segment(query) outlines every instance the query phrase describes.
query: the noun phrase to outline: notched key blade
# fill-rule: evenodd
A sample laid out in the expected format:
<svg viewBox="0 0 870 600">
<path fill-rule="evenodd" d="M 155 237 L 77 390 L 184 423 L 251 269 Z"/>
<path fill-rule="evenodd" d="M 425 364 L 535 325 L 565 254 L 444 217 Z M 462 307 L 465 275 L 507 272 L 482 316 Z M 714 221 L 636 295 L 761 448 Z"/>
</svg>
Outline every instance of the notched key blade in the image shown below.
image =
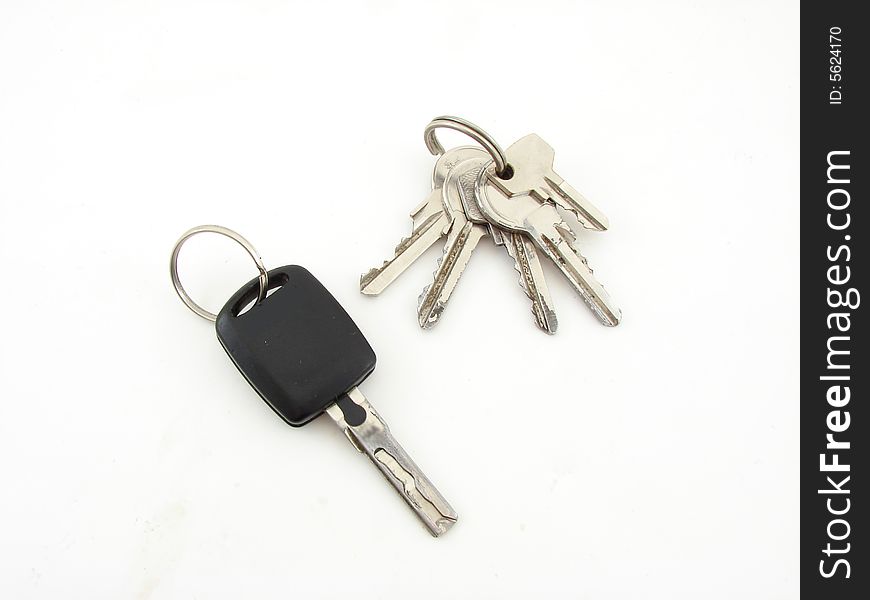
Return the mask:
<svg viewBox="0 0 870 600">
<path fill-rule="evenodd" d="M 573 215 L 584 228 L 595 231 L 605 231 L 609 229 L 609 221 L 605 214 L 596 207 L 575 189 L 566 183 L 554 173 L 554 177 L 545 177 L 550 199 L 559 207 Z"/>
<path fill-rule="evenodd" d="M 355 448 L 367 456 L 411 508 L 433 536 L 437 537 L 447 532 L 457 521 L 458 514 L 423 473 L 392 435 L 388 427 L 358 388 L 353 388 L 341 399 L 326 410 L 338 427 L 344 432 Z"/>
<path fill-rule="evenodd" d="M 537 326 L 545 332 L 551 335 L 557 331 L 558 321 L 550 294 L 539 259 L 532 243 L 524 234 L 516 233 L 509 233 L 504 245 L 510 255 L 514 260 L 514 267 L 519 276 L 519 283 L 526 295 L 532 301 L 531 310 Z"/>
<path fill-rule="evenodd" d="M 463 196 L 463 185 L 467 186 L 469 179 L 473 190 L 473 183 L 483 166 L 490 159 L 482 152 L 476 149 L 474 157 L 463 160 L 454 165 L 444 180 L 442 187 L 442 198 L 445 212 L 452 215 L 453 221 L 447 233 L 446 243 L 433 275 L 433 282 L 425 287 L 418 299 L 418 322 L 421 328 L 428 329 L 437 323 L 446 307 L 447 303 L 468 263 L 473 252 L 483 237 L 487 235 L 488 229 L 469 215 Z"/>
<path fill-rule="evenodd" d="M 562 222 L 553 225 L 551 235 L 544 233 L 540 235 L 540 246 L 549 256 L 596 315 L 602 324 L 613 327 L 621 323 L 622 313 L 603 286 L 595 277 L 586 259 L 574 246 L 575 236 L 566 223 Z"/>
<path fill-rule="evenodd" d="M 425 329 L 431 328 L 437 323 L 446 306 L 448 301 L 469 261 L 474 250 L 486 233 L 486 229 L 463 218 L 457 217 L 450 232 L 442 255 L 439 259 L 432 283 L 426 286 L 418 299 L 418 324 Z"/>
<path fill-rule="evenodd" d="M 371 269 L 360 277 L 360 292 L 366 295 L 378 295 L 439 239 L 443 236 L 452 219 L 443 209 L 441 199 L 441 192 L 440 188 L 430 193 L 429 197 L 412 213 L 413 227 L 411 235 L 401 240 L 394 250 L 394 255 L 379 267 Z"/>
</svg>

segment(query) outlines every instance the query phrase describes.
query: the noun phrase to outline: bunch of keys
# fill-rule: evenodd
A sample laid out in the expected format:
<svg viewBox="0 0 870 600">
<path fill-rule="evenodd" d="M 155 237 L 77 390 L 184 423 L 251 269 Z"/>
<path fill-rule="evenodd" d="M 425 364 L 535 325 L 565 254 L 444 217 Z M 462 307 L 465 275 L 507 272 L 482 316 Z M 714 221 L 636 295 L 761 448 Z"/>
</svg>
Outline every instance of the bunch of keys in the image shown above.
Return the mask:
<svg viewBox="0 0 870 600">
<path fill-rule="evenodd" d="M 457 521 L 457 514 L 394 438 L 386 424 L 357 387 L 373 372 L 376 361 L 374 352 L 356 325 L 334 297 L 306 270 L 299 266 L 285 266 L 267 271 L 253 246 L 237 233 L 224 227 L 206 225 L 191 229 L 182 235 L 173 249 L 170 266 L 172 281 L 181 300 L 196 314 L 215 323 L 218 340 L 243 376 L 274 411 L 292 427 L 302 426 L 326 412 L 356 448 L 370 459 L 418 516 L 433 536 L 440 536 Z M 177 265 L 180 249 L 187 239 L 205 231 L 227 236 L 242 245 L 257 265 L 259 276 L 239 289 L 216 315 L 204 309 L 191 299 L 180 282 Z"/>
<path fill-rule="evenodd" d="M 609 226 L 607 217 L 553 171 L 554 150 L 536 134 L 527 135 L 503 151 L 491 136 L 475 125 L 457 117 L 444 116 L 435 119 L 425 128 L 424 139 L 431 154 L 440 156 L 435 164 L 431 195 L 412 212 L 413 227 L 411 235 L 400 242 L 392 258 L 361 276 L 360 289 L 363 294 L 378 295 L 440 238 L 447 238 L 431 284 L 425 287 L 418 300 L 418 323 L 426 330 L 437 323 L 475 248 L 482 238 L 489 235 L 497 245 L 504 247 L 514 262 L 520 285 L 532 303 L 532 312 L 537 326 L 549 334 L 556 333 L 558 324 L 538 253 L 547 256 L 564 275 L 604 325 L 615 326 L 621 321 L 621 312 L 594 275 L 586 260 L 575 247 L 576 234 L 565 221 L 559 211 L 571 213 L 583 228 L 604 232 Z M 449 128 L 469 135 L 483 147 L 457 147 L 446 152 L 435 136 L 437 128 Z"/>
</svg>

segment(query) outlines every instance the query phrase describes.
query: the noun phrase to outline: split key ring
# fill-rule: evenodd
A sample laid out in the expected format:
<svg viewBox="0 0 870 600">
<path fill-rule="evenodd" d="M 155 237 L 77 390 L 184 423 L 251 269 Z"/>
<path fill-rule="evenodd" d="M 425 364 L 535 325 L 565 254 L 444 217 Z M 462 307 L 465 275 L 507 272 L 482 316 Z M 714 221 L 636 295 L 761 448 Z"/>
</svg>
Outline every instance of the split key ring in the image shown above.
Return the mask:
<svg viewBox="0 0 870 600">
<path fill-rule="evenodd" d="M 259 272 L 259 286 L 257 302 L 262 302 L 266 297 L 269 280 L 263 261 L 251 243 L 235 231 L 216 225 L 201 225 L 193 228 L 185 232 L 176 243 L 172 251 L 170 263 L 170 274 L 176 292 L 185 305 L 196 314 L 212 322 L 216 321 L 217 315 L 205 309 L 193 300 L 183 287 L 178 272 L 178 259 L 181 248 L 186 241 L 193 236 L 200 233 L 216 233 L 232 239 L 244 248 L 255 263 Z"/>
</svg>

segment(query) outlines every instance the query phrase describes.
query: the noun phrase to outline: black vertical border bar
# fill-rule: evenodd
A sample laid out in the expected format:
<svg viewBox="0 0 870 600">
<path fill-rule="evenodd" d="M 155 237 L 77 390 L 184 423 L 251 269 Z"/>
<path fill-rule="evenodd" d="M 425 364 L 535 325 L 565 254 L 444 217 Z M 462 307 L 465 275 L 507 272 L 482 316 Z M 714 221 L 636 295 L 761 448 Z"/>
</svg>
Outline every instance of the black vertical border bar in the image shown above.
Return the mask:
<svg viewBox="0 0 870 600">
<path fill-rule="evenodd" d="M 866 308 L 838 306 L 836 292 L 846 295 L 851 288 L 864 293 L 868 269 L 866 236 L 870 234 L 867 137 L 870 106 L 866 83 L 870 70 L 866 49 L 870 25 L 865 16 L 865 3 L 816 1 L 801 4 L 800 72 L 801 128 L 801 370 L 801 420 L 800 543 L 801 592 L 804 598 L 842 600 L 870 598 L 870 534 L 867 530 L 868 490 L 867 447 L 870 443 L 869 411 L 863 407 L 868 401 L 870 370 Z M 840 81 L 835 77 L 836 53 L 831 54 L 831 28 L 840 28 Z M 819 462 L 821 454 L 829 464 L 837 453 L 839 464 L 849 464 L 849 471 L 823 471 Z M 829 182 L 828 168 L 830 152 L 841 152 L 830 159 L 851 168 L 831 171 L 831 178 L 841 182 Z M 844 404 L 845 391 L 832 392 L 835 406 L 828 402 L 828 392 L 833 385 L 849 386 L 849 402 Z M 849 449 L 828 449 L 828 433 L 837 441 L 850 443 Z M 829 343 L 838 350 L 849 350 L 849 354 L 829 355 Z M 842 376 L 849 380 L 824 380 L 823 376 Z M 832 370 L 828 365 L 829 357 L 842 368 Z M 836 484 L 849 493 L 832 493 Z M 847 207 L 834 210 L 829 205 L 829 194 L 834 205 Z M 848 317 L 830 317 L 834 313 L 848 313 Z M 837 284 L 830 280 L 842 281 L 848 272 L 849 281 Z M 837 92 L 843 94 L 839 104 L 835 104 Z M 847 411 L 848 427 L 843 430 Z"/>
</svg>

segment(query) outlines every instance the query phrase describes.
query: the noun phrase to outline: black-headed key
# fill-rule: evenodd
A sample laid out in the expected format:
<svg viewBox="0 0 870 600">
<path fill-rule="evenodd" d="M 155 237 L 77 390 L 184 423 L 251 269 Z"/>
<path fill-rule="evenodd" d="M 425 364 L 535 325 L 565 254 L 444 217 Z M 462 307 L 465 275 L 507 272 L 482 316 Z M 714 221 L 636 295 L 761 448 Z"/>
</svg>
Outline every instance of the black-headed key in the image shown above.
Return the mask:
<svg viewBox="0 0 870 600">
<path fill-rule="evenodd" d="M 337 301 L 310 272 L 300 266 L 285 266 L 266 272 L 253 248 L 235 232 L 216 226 L 201 226 L 186 233 L 179 241 L 173 253 L 171 268 L 173 281 L 182 300 L 198 314 L 208 319 L 216 317 L 194 303 L 178 281 L 177 264 L 178 252 L 185 239 L 196 233 L 210 231 L 231 237 L 246 247 L 261 269 L 261 275 L 244 286 L 229 299 L 215 319 L 217 336 L 229 356 L 254 389 L 284 421 L 295 427 L 302 426 L 326 411 L 357 449 L 368 456 L 419 517 L 435 537 L 444 533 L 457 521 L 457 514 L 392 436 L 387 426 L 357 387 L 374 370 L 376 359 L 374 352 L 356 325 Z"/>
<path fill-rule="evenodd" d="M 268 271 L 268 297 L 244 312 L 240 312 L 258 297 L 259 280 L 255 279 L 240 289 L 224 306 L 216 320 L 217 336 L 227 353 L 251 385 L 279 416 L 292 426 L 302 426 L 326 411 L 357 449 L 368 456 L 416 513 L 434 536 L 442 535 L 456 522 L 457 514 L 393 437 L 388 427 L 357 387 L 375 368 L 376 358 L 373 350 L 349 315 L 319 281 L 301 266 L 286 266 Z"/>
</svg>

